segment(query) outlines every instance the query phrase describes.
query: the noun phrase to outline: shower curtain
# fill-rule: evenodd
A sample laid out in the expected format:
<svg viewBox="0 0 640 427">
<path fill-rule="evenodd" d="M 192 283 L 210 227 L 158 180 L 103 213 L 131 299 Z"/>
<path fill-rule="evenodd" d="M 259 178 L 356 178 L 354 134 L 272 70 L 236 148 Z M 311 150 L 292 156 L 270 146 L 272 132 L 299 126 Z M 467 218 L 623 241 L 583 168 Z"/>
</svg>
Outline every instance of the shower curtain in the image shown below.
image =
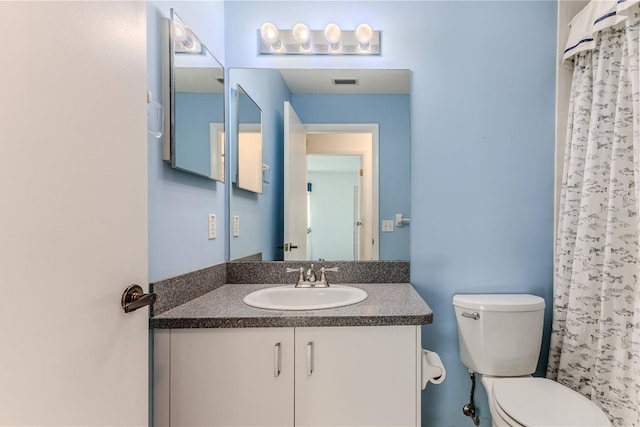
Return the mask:
<svg viewBox="0 0 640 427">
<path fill-rule="evenodd" d="M 605 411 L 615 426 L 640 426 L 640 271 L 639 256 L 640 166 L 640 95 L 639 52 L 640 4 L 622 1 L 589 4 L 572 22 L 573 34 L 568 44 L 566 57 L 573 61 L 573 74 L 556 244 L 552 337 L 547 376 L 587 396 Z"/>
</svg>

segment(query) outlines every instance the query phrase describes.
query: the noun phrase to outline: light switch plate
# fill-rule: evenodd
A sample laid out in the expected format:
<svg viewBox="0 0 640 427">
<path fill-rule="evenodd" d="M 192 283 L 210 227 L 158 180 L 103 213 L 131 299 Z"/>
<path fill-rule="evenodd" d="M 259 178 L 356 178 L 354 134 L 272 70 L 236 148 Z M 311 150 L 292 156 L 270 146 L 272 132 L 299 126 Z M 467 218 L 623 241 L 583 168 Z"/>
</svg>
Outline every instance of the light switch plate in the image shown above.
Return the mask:
<svg viewBox="0 0 640 427">
<path fill-rule="evenodd" d="M 394 230 L 393 220 L 383 220 L 382 223 L 382 232 L 393 232 Z"/>
<path fill-rule="evenodd" d="M 208 238 L 211 239 L 215 239 L 216 237 L 216 215 L 214 214 L 209 214 L 208 217 Z"/>
<path fill-rule="evenodd" d="M 240 233 L 239 217 L 238 215 L 234 215 L 233 218 L 233 237 L 238 237 Z"/>
</svg>

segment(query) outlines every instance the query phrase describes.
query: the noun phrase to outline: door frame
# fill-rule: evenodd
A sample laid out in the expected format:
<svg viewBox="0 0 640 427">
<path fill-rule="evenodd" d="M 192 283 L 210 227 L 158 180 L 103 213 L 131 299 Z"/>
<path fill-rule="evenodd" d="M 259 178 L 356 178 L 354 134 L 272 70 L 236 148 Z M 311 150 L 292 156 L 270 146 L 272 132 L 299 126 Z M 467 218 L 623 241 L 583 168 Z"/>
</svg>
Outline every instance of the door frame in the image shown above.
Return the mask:
<svg viewBox="0 0 640 427">
<path fill-rule="evenodd" d="M 379 228 L 379 124 L 375 123 L 330 123 L 314 124 L 304 123 L 307 134 L 332 133 L 367 133 L 371 134 L 371 217 L 371 231 L 369 237 L 365 231 L 364 238 L 364 251 L 362 255 L 362 259 L 379 260 L 379 243 L 380 237 Z M 338 152 L 327 152 L 322 154 L 332 154 L 341 155 L 350 153 L 342 151 Z M 373 240 L 372 245 L 367 245 L 367 241 L 370 237 Z M 307 154 L 319 154 L 321 153 L 310 153 L 307 149 Z M 368 248 L 370 248 L 370 253 L 367 258 Z M 351 152 L 350 154 L 361 154 L 359 153 Z M 367 219 L 365 214 L 363 220 Z"/>
</svg>

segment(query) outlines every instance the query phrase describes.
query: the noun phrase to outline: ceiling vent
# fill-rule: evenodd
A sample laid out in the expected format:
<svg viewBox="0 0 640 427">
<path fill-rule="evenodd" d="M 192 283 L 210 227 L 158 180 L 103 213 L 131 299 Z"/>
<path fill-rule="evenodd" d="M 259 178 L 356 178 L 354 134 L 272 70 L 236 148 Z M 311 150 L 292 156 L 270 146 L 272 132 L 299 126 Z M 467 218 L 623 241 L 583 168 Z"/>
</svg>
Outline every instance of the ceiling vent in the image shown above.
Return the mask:
<svg viewBox="0 0 640 427">
<path fill-rule="evenodd" d="M 337 79 L 332 79 L 332 81 L 333 85 L 338 86 L 349 86 L 349 85 L 353 86 L 357 86 L 358 84 L 358 79 L 348 78 L 335 78 Z"/>
</svg>

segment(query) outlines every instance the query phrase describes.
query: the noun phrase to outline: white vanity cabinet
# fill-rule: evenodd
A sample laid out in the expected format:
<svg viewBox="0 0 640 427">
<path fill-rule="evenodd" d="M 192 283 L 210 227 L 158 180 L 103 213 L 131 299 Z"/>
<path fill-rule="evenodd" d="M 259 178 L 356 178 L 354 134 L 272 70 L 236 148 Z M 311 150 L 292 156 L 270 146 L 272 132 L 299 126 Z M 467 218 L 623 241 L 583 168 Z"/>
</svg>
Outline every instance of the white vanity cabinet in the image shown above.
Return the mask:
<svg viewBox="0 0 640 427">
<path fill-rule="evenodd" d="M 294 352 L 294 328 L 244 328 L 222 329 L 179 329 L 163 330 L 155 336 L 154 351 L 154 379 L 158 379 L 154 385 L 154 426 L 193 426 L 293 426 L 294 406 L 292 395 L 294 384 L 293 356 Z"/>
<path fill-rule="evenodd" d="M 199 426 L 419 426 L 420 420 L 420 326 L 406 326 L 195 329 L 155 330 L 154 425 Z"/>
<path fill-rule="evenodd" d="M 295 426 L 416 426 L 420 424 L 420 392 L 419 375 L 420 326 L 381 326 L 377 327 L 316 327 L 295 329 Z"/>
</svg>

